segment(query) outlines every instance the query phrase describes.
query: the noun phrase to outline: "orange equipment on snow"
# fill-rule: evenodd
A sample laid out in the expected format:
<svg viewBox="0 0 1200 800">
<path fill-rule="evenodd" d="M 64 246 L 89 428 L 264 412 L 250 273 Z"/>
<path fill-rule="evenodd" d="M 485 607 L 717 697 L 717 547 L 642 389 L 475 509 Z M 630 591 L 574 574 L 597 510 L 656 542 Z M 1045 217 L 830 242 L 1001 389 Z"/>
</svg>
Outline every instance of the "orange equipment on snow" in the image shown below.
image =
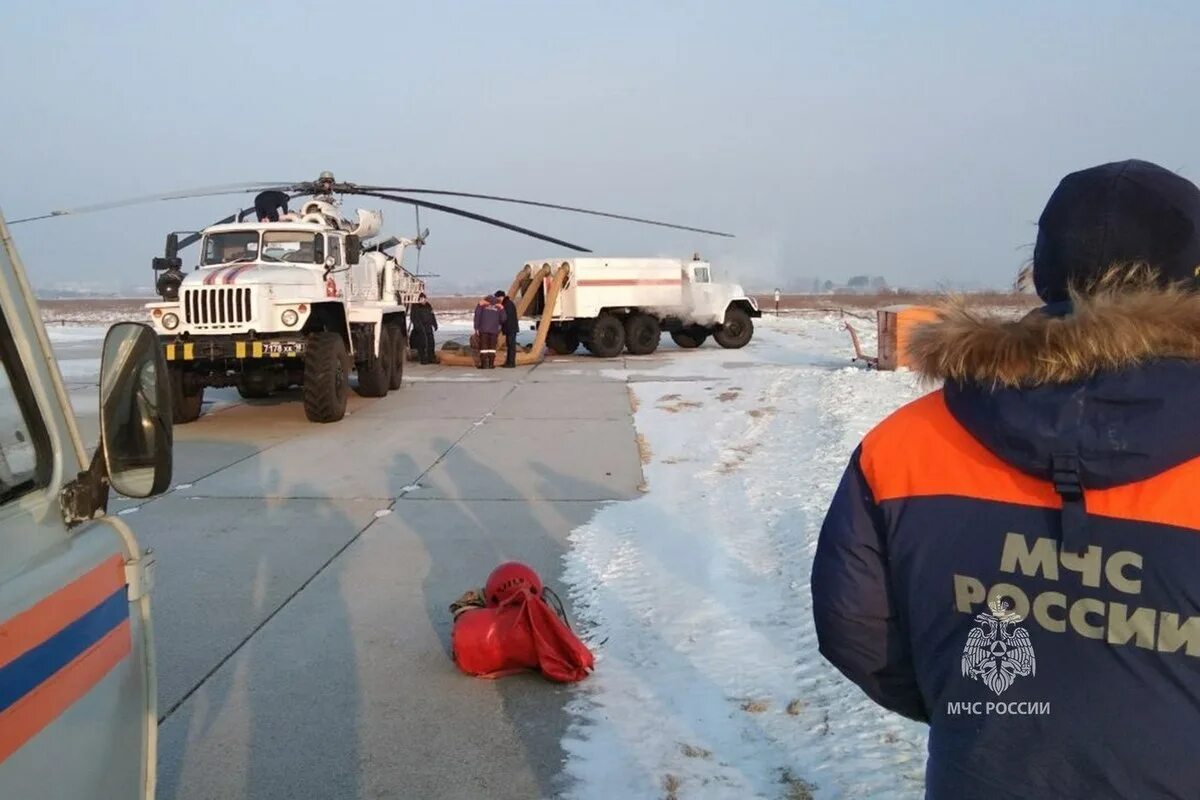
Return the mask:
<svg viewBox="0 0 1200 800">
<path fill-rule="evenodd" d="M 519 562 L 507 562 L 497 567 L 488 578 L 482 593 L 468 592 L 451 607 L 455 620 L 452 632 L 452 653 L 457 666 L 468 675 L 493 678 L 528 670 L 538 670 L 548 679 L 560 682 L 580 681 L 594 668 L 594 658 L 588 649 L 570 629 L 557 596 L 546 587 L 533 569 Z M 558 613 L 547 602 L 548 595 L 558 604 Z"/>
</svg>

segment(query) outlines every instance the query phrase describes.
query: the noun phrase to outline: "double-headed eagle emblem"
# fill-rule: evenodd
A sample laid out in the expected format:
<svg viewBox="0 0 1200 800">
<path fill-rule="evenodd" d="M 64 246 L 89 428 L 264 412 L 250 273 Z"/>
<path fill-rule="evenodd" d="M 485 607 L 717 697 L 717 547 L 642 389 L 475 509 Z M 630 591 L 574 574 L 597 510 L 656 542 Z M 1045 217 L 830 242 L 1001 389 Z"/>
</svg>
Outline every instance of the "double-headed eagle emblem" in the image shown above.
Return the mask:
<svg viewBox="0 0 1200 800">
<path fill-rule="evenodd" d="M 977 615 L 974 620 L 980 624 L 970 630 L 964 647 L 961 664 L 962 676 L 981 681 L 998 696 L 1011 686 L 1018 676 L 1024 677 L 1035 674 L 1036 662 L 1034 651 L 1027 630 L 1016 626 L 1024 619 L 1021 615 L 1012 612 L 1008 604 L 996 599 L 990 606 L 990 610 Z"/>
</svg>

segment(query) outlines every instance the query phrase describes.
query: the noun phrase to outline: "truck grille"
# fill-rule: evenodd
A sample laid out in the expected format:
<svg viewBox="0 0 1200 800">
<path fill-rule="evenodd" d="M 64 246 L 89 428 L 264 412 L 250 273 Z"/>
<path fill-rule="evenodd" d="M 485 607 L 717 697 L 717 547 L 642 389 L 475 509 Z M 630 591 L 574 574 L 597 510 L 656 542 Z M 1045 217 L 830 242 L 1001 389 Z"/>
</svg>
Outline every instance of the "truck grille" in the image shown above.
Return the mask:
<svg viewBox="0 0 1200 800">
<path fill-rule="evenodd" d="M 217 329 L 221 328 L 242 326 L 251 322 L 253 318 L 253 306 L 250 288 L 221 288 L 187 289 L 183 294 L 183 300 L 185 323 L 192 327 Z"/>
</svg>

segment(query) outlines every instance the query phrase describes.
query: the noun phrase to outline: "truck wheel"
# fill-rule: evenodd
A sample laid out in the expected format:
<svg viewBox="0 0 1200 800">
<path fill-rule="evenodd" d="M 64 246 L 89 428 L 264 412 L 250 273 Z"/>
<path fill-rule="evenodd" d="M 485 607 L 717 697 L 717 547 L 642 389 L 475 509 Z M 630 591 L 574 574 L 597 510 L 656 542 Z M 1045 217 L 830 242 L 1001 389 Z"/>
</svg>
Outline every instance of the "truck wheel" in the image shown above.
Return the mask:
<svg viewBox="0 0 1200 800">
<path fill-rule="evenodd" d="M 240 398 L 249 400 L 256 399 L 263 399 L 270 396 L 271 391 L 263 387 L 248 385 L 238 385 L 237 390 Z"/>
<path fill-rule="evenodd" d="M 241 375 L 241 380 L 237 386 L 238 395 L 244 399 L 261 399 L 269 397 L 275 387 L 273 376 L 265 371 L 251 371 Z"/>
<path fill-rule="evenodd" d="M 390 382 L 388 356 L 386 350 L 386 330 L 380 330 L 379 353 L 368 353 L 365 359 L 357 362 L 356 367 L 358 378 L 358 393 L 365 397 L 384 397 L 387 393 Z"/>
<path fill-rule="evenodd" d="M 403 325 L 392 324 L 385 326 L 385 330 L 389 335 L 391 346 L 392 368 L 389 381 L 389 389 L 398 391 L 402 386 L 403 371 L 408 349 L 408 341 Z"/>
<path fill-rule="evenodd" d="M 708 332 L 705 328 L 693 325 L 671 333 L 671 337 L 678 347 L 685 349 L 692 349 L 700 347 L 707 338 Z"/>
<path fill-rule="evenodd" d="M 195 421 L 201 414 L 203 400 L 204 386 L 190 386 L 182 368 L 174 367 L 171 370 L 171 377 L 173 420 L 174 424 L 185 424 Z"/>
<path fill-rule="evenodd" d="M 732 307 L 726 311 L 724 325 L 713 333 L 713 337 L 720 346 L 729 349 L 736 349 L 744 347 L 751 340 L 753 333 L 753 323 L 748 314 L 742 308 Z"/>
<path fill-rule="evenodd" d="M 636 313 L 627 318 L 625 325 L 626 347 L 631 355 L 649 355 L 657 349 L 661 336 L 661 330 L 658 320 L 648 314 Z"/>
<path fill-rule="evenodd" d="M 620 319 L 610 314 L 602 313 L 595 319 L 587 344 L 588 348 L 594 355 L 604 358 L 612 358 L 620 355 L 625 346 L 625 328 Z"/>
<path fill-rule="evenodd" d="M 351 362 L 344 340 L 338 333 L 325 331 L 313 334 L 308 341 L 305 353 L 303 395 L 305 414 L 309 421 L 325 423 L 338 421 L 344 417 L 348 399 Z"/>
<path fill-rule="evenodd" d="M 572 326 L 563 325 L 552 327 L 547 336 L 546 343 L 550 350 L 559 355 L 571 355 L 577 350 L 580 343 L 580 338 L 577 330 Z"/>
</svg>

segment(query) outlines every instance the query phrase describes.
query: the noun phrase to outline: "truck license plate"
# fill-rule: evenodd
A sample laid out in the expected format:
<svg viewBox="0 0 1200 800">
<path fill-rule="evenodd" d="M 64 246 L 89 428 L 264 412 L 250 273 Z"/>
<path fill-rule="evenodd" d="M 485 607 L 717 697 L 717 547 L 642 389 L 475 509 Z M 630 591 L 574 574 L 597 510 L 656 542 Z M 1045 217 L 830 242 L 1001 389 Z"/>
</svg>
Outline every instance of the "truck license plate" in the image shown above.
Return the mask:
<svg viewBox="0 0 1200 800">
<path fill-rule="evenodd" d="M 263 353 L 269 355 L 274 355 L 297 354 L 303 352 L 303 343 L 297 342 L 278 342 L 268 341 L 263 343 Z"/>
</svg>

